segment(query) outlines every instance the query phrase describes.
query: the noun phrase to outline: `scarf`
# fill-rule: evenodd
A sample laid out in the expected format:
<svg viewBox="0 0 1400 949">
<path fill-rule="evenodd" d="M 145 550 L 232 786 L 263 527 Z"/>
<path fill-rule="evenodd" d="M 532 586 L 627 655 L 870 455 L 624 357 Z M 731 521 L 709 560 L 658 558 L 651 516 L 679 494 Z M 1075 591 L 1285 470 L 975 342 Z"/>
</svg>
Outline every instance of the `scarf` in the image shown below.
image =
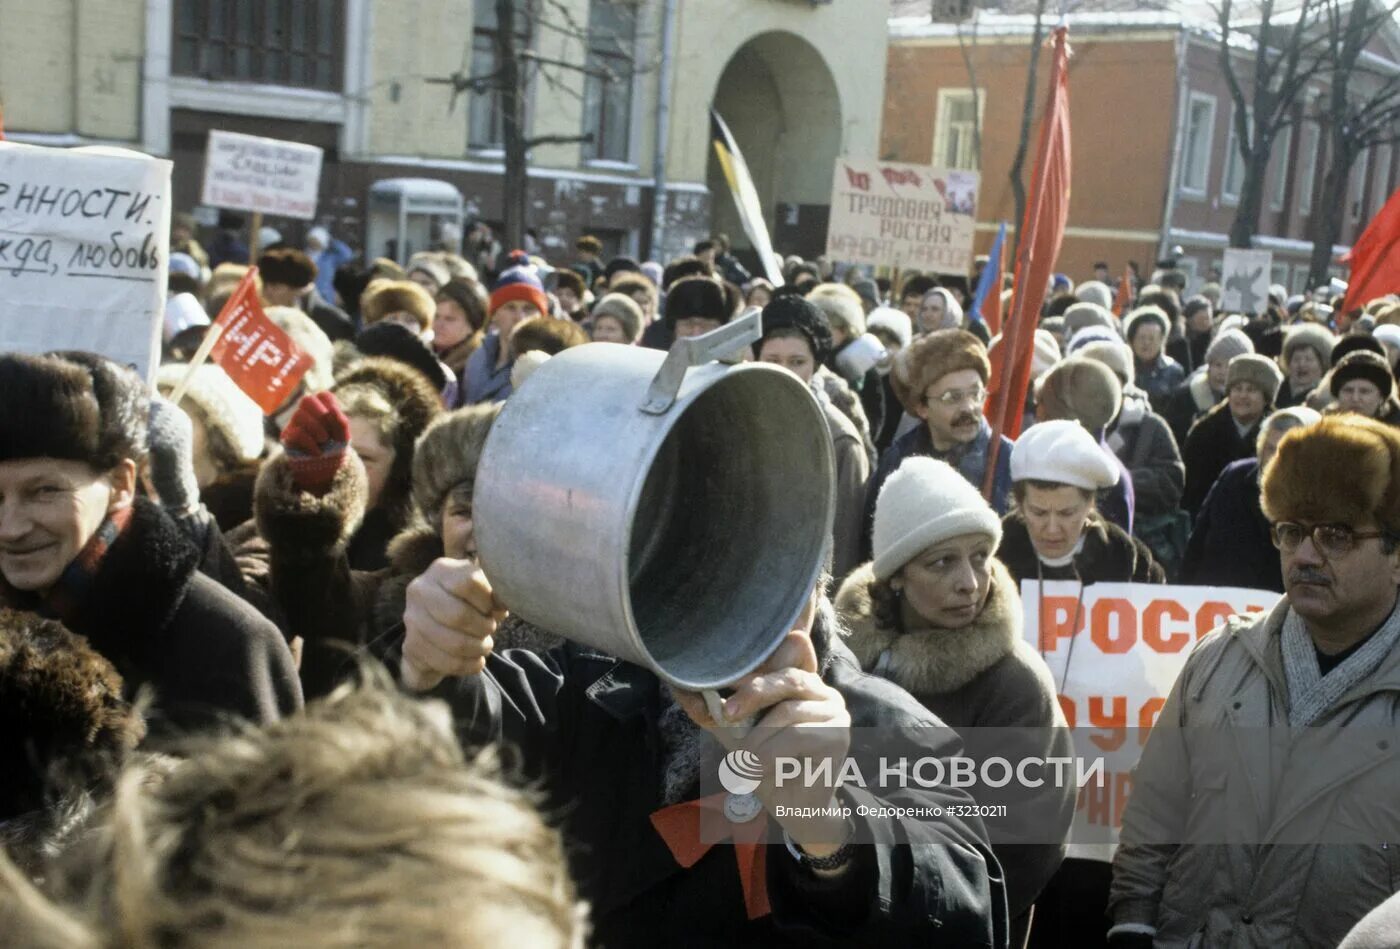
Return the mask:
<svg viewBox="0 0 1400 949">
<path fill-rule="evenodd" d="M 72 562 L 65 568 L 54 585 L 44 596 L 43 615 L 66 622 L 72 619 L 85 601 L 103 561 L 112 546 L 126 529 L 131 520 L 133 507 L 125 507 L 108 515 Z"/>
<path fill-rule="evenodd" d="M 1293 609 L 1288 611 L 1282 630 L 1282 654 L 1288 690 L 1290 727 L 1305 727 L 1312 724 L 1335 705 L 1340 698 L 1374 672 L 1400 639 L 1400 602 L 1380 629 L 1358 650 L 1325 676 L 1321 674 L 1314 644 L 1302 618 Z"/>
</svg>

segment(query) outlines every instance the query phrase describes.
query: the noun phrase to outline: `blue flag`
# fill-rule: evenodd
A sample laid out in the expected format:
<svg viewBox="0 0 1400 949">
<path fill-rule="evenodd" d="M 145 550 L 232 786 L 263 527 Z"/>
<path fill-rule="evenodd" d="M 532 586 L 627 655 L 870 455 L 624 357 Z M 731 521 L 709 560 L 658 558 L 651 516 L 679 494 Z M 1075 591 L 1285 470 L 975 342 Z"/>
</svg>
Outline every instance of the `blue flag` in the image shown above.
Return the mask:
<svg viewBox="0 0 1400 949">
<path fill-rule="evenodd" d="M 988 294 L 993 292 L 1001 294 L 1001 259 L 1007 224 L 1003 221 L 1000 225 L 998 233 L 990 252 L 988 262 L 984 268 L 975 292 L 970 315 L 970 319 L 980 322 L 985 322 L 983 315 L 983 307 Z"/>
</svg>

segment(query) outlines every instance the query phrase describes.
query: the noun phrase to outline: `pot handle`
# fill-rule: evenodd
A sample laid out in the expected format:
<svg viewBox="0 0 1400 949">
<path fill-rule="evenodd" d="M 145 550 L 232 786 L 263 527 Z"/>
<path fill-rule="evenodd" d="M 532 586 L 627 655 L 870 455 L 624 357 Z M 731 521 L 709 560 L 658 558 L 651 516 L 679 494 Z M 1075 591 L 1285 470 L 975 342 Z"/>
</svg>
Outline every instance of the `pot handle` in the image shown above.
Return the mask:
<svg viewBox="0 0 1400 949">
<path fill-rule="evenodd" d="M 712 361 L 719 361 L 733 364 L 739 362 L 742 350 L 761 338 L 761 312 L 756 308 L 750 308 L 742 316 L 704 335 L 674 341 L 661 367 L 653 379 L 641 408 L 643 412 L 655 415 L 665 414 L 674 404 L 688 369 Z"/>
</svg>

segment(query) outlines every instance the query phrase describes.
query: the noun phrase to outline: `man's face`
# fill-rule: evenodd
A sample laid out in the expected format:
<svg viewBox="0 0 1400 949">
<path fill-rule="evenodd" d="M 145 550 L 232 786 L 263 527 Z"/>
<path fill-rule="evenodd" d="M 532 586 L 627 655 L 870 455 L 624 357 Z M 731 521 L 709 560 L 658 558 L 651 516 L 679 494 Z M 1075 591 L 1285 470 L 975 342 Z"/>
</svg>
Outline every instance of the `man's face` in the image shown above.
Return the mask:
<svg viewBox="0 0 1400 949">
<path fill-rule="evenodd" d="M 906 294 L 901 297 L 900 308 L 913 321 L 917 322 L 923 298 L 920 294 L 915 293 L 911 294 Z"/>
<path fill-rule="evenodd" d="M 1095 279 L 1106 284 L 1110 283 L 1110 273 L 1107 267 L 1096 267 L 1094 271 Z"/>
<path fill-rule="evenodd" d="M 689 338 L 699 336 L 719 328 L 722 324 L 717 320 L 704 317 L 678 317 L 675 321 L 675 338 Z"/>
<path fill-rule="evenodd" d="M 1209 307 L 1203 306 L 1194 310 L 1188 320 L 1188 328 L 1192 333 L 1201 334 L 1210 332 L 1213 320 L 1212 312 Z"/>
<path fill-rule="evenodd" d="M 1247 382 L 1237 382 L 1229 388 L 1228 396 L 1230 412 L 1236 421 L 1243 425 L 1250 425 L 1262 417 L 1266 404 L 1264 395 L 1255 384 Z"/>
<path fill-rule="evenodd" d="M 696 254 L 697 257 L 711 266 L 713 266 L 715 262 L 717 254 L 717 250 L 713 247 L 701 251 Z"/>
<path fill-rule="evenodd" d="M 39 593 L 51 588 L 71 562 L 76 558 L 110 512 L 130 503 L 134 491 L 135 465 L 129 461 L 110 472 L 98 472 L 83 462 L 45 458 L 0 462 L 0 574 L 16 590 Z"/>
<path fill-rule="evenodd" d="M 517 325 L 525 320 L 542 315 L 539 309 L 535 304 L 522 300 L 509 300 L 496 309 L 491 315 L 491 323 L 496 329 L 503 345 L 509 341 L 511 334 Z"/>
<path fill-rule="evenodd" d="M 1154 362 L 1161 354 L 1164 337 L 1160 325 L 1154 322 L 1144 322 L 1136 326 L 1131 345 L 1138 360 L 1144 363 Z"/>
<path fill-rule="evenodd" d="M 980 374 L 970 368 L 949 373 L 930 385 L 924 393 L 925 397 L 918 409 L 918 415 L 928 426 L 936 447 L 945 451 L 957 444 L 966 444 L 974 441 L 979 434 L 986 394 Z"/>
<path fill-rule="evenodd" d="M 1290 606 L 1311 625 L 1322 629 L 1349 624 L 1354 618 L 1373 615 L 1394 601 L 1400 578 L 1400 552 L 1385 555 L 1380 538 L 1357 540 L 1351 551 L 1341 555 L 1328 555 L 1319 550 L 1314 539 L 1308 535 L 1295 549 L 1280 549 L 1282 574 Z M 1349 525 L 1355 531 L 1363 532 L 1377 530 L 1376 524 Z"/>
<path fill-rule="evenodd" d="M 809 382 L 816 370 L 816 362 L 810 347 L 804 340 L 788 336 L 774 336 L 764 341 L 759 354 L 759 361 L 781 366 L 790 370 L 805 383 Z"/>
<path fill-rule="evenodd" d="M 922 298 L 917 318 L 917 324 L 919 332 L 928 333 L 942 328 L 946 310 L 944 299 L 942 294 L 931 291 Z"/>
</svg>

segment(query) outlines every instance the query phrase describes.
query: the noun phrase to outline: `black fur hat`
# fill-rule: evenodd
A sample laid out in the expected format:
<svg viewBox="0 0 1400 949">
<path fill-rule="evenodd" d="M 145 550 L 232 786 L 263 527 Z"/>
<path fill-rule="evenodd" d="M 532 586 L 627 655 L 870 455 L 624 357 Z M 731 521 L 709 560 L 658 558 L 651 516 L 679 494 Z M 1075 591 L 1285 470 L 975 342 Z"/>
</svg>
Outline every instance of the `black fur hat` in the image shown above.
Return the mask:
<svg viewBox="0 0 1400 949">
<path fill-rule="evenodd" d="M 86 462 L 97 470 L 106 471 L 125 459 L 140 460 L 146 454 L 146 432 L 149 404 L 144 385 L 134 372 L 104 358 L 87 353 L 56 353 L 38 356 L 11 353 L 0 355 L 0 392 L 4 393 L 5 408 L 0 414 L 0 461 L 45 457 Z"/>
<path fill-rule="evenodd" d="M 778 331 L 788 331 L 795 330 L 801 333 L 812 349 L 815 361 L 819 364 L 823 363 L 830 354 L 833 344 L 831 329 L 827 315 L 818 307 L 806 298 L 792 294 L 776 295 L 763 309 L 761 319 L 763 336 L 753 347 L 756 358 L 761 351 L 763 341 Z"/>
<path fill-rule="evenodd" d="M 696 276 L 678 280 L 669 290 L 665 304 L 665 320 L 672 328 L 678 318 L 706 318 L 727 324 L 732 314 L 725 292 L 719 281 L 711 278 Z"/>
</svg>

